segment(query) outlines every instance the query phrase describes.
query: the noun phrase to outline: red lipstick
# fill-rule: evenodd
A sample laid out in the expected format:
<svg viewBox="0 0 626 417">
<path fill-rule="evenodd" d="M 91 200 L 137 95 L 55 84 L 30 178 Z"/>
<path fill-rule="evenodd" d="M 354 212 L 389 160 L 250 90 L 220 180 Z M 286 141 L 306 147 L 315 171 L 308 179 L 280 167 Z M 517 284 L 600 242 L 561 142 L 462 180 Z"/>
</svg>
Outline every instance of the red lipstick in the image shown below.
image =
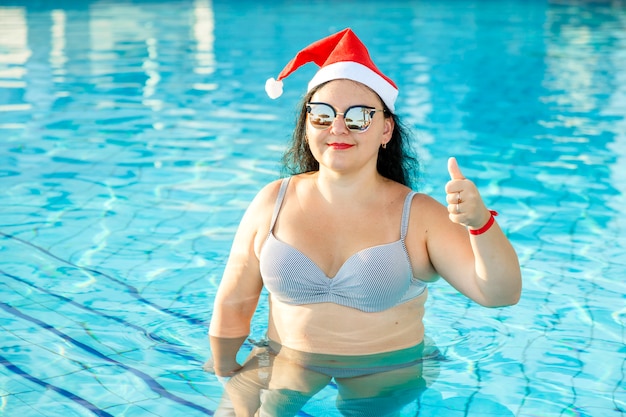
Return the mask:
<svg viewBox="0 0 626 417">
<path fill-rule="evenodd" d="M 348 149 L 354 146 L 355 145 L 344 143 L 330 143 L 328 146 L 334 149 L 339 150 L 343 150 Z"/>
</svg>

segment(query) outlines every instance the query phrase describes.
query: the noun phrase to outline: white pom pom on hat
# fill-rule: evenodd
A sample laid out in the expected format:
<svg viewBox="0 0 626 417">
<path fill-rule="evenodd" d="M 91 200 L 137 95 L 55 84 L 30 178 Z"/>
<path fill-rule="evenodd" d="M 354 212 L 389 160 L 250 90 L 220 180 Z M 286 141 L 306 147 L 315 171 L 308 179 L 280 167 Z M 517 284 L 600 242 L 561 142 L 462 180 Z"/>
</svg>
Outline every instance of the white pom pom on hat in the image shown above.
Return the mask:
<svg viewBox="0 0 626 417">
<path fill-rule="evenodd" d="M 365 46 L 350 28 L 346 29 L 315 42 L 303 49 L 285 66 L 276 79 L 271 78 L 266 81 L 265 89 L 269 97 L 273 99 L 281 96 L 283 91 L 282 80 L 303 65 L 312 62 L 316 63 L 320 68 L 308 85 L 308 91 L 325 82 L 337 79 L 348 79 L 359 82 L 367 86 L 377 93 L 392 113 L 395 109 L 395 103 L 398 93 L 398 89 L 395 83 L 378 69 L 371 59 Z"/>
<path fill-rule="evenodd" d="M 278 81 L 272 77 L 267 80 L 265 86 L 265 90 L 267 94 L 271 99 L 275 99 L 281 96 L 283 92 L 283 83 L 282 81 Z"/>
</svg>

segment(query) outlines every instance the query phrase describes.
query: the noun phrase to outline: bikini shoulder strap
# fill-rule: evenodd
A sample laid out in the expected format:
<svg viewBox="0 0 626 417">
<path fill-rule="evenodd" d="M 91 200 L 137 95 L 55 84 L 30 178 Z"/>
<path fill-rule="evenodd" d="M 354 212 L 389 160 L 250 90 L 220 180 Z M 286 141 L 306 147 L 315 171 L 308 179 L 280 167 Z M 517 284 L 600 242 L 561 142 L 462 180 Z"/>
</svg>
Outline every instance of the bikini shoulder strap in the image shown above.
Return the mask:
<svg viewBox="0 0 626 417">
<path fill-rule="evenodd" d="M 402 216 L 401 227 L 401 239 L 403 242 L 405 238 L 408 231 L 409 218 L 411 205 L 413 198 L 417 193 L 414 191 L 412 191 L 407 194 L 404 204 Z"/>
<path fill-rule="evenodd" d="M 276 221 L 283 202 L 290 179 L 290 177 L 282 179 L 279 191 L 276 200 L 269 230 L 270 234 L 273 230 Z"/>
</svg>

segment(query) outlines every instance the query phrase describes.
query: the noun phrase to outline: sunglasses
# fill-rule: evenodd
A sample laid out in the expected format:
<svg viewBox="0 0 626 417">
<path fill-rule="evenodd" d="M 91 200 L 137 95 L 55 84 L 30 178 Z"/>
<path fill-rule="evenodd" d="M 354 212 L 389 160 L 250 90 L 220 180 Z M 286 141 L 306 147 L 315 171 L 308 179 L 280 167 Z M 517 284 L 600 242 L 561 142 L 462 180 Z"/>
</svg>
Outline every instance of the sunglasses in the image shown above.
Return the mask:
<svg viewBox="0 0 626 417">
<path fill-rule="evenodd" d="M 306 110 L 308 114 L 308 120 L 312 127 L 322 130 L 329 128 L 338 115 L 342 115 L 347 129 L 353 132 L 362 133 L 366 131 L 371 124 L 374 114 L 378 111 L 384 112 L 384 109 L 378 109 L 362 105 L 352 106 L 347 109 L 342 113 L 336 112 L 332 106 L 326 103 L 318 102 L 311 102 L 306 104 Z"/>
</svg>

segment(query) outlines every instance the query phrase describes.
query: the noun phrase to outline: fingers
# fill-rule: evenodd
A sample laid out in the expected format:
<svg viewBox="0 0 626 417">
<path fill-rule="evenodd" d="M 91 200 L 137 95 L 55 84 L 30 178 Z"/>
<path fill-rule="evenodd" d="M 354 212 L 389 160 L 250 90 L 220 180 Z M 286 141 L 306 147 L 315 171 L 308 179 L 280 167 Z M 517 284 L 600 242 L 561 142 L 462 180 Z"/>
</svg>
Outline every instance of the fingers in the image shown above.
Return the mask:
<svg viewBox="0 0 626 417">
<path fill-rule="evenodd" d="M 458 165 L 457 161 L 455 157 L 450 157 L 448 160 L 448 171 L 451 179 L 454 180 L 461 180 L 465 179 Z"/>
<path fill-rule="evenodd" d="M 465 201 L 464 196 L 462 191 L 458 191 L 456 192 L 451 192 L 446 194 L 446 203 L 453 205 L 456 204 L 460 204 L 464 202 Z"/>
<path fill-rule="evenodd" d="M 447 203 L 458 203 L 457 199 L 461 198 L 460 195 L 455 195 L 464 191 L 467 187 L 467 183 L 471 183 L 471 181 L 467 180 L 463 175 L 458 165 L 456 158 L 450 157 L 448 160 L 448 171 L 451 179 L 446 185 L 445 190 L 447 194 Z"/>
<path fill-rule="evenodd" d="M 457 161 L 453 156 L 448 159 L 448 170 L 451 180 L 445 185 L 447 207 L 451 222 L 458 223 L 467 226 L 471 226 L 482 221 L 486 208 L 478 191 L 474 183 L 470 180 L 466 179 L 462 173 Z"/>
</svg>

